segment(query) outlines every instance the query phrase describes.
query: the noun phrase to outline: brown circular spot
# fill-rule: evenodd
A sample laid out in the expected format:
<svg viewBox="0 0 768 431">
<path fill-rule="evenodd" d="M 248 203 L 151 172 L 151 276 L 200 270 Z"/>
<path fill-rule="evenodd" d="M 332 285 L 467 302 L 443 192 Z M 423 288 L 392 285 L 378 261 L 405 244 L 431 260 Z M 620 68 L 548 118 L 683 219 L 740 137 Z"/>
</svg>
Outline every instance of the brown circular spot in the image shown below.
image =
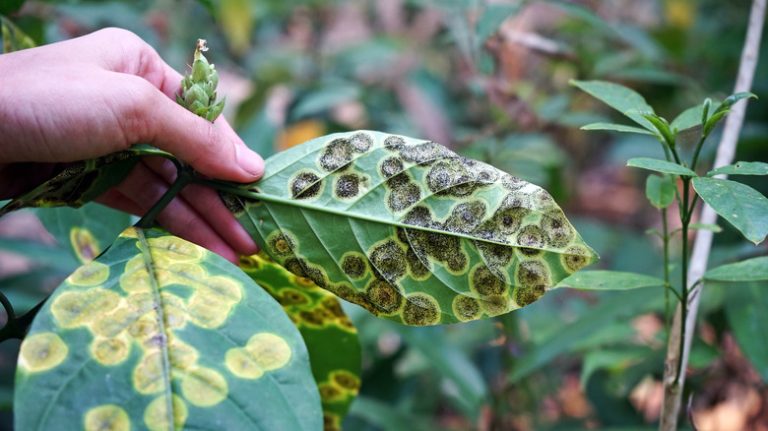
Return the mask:
<svg viewBox="0 0 768 431">
<path fill-rule="evenodd" d="M 312 171 L 299 171 L 289 182 L 289 187 L 291 194 L 294 199 L 310 199 L 318 196 L 322 189 L 322 182 L 318 174 Z"/>
<path fill-rule="evenodd" d="M 410 295 L 406 299 L 406 303 L 402 313 L 403 322 L 409 325 L 421 326 L 439 323 L 440 319 L 440 307 L 436 300 L 430 295 L 423 293 L 415 293 Z"/>
<path fill-rule="evenodd" d="M 386 281 L 378 279 L 374 279 L 369 284 L 366 290 L 366 295 L 369 302 L 381 313 L 390 314 L 397 311 L 403 303 L 403 297 L 399 290 L 396 286 L 391 284 Z"/>
</svg>

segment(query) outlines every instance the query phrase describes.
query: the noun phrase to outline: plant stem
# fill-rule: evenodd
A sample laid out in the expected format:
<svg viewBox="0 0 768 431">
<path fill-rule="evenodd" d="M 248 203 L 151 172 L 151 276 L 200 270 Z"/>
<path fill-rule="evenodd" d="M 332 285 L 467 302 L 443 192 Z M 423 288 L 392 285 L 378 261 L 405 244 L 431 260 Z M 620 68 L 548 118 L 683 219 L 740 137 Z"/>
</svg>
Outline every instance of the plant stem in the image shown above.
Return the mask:
<svg viewBox="0 0 768 431">
<path fill-rule="evenodd" d="M 667 217 L 667 208 L 661 208 L 662 228 L 663 258 L 664 287 L 665 305 L 665 327 L 668 334 L 670 325 L 669 292 L 671 288 L 669 269 L 669 237 Z"/>
<path fill-rule="evenodd" d="M 688 295 L 689 291 L 688 286 L 688 236 L 689 224 L 691 216 L 688 211 L 690 184 L 690 177 L 683 177 L 683 195 L 681 205 L 683 212 L 681 215 L 682 227 L 682 237 L 681 254 L 682 264 L 681 297 L 680 304 L 682 317 L 681 322 L 679 342 L 679 351 L 683 352 L 685 341 L 685 331 L 688 308 Z M 684 372 L 683 365 L 683 355 L 679 355 L 677 359 L 677 369 L 674 382 L 675 386 L 680 384 L 681 376 Z"/>
<path fill-rule="evenodd" d="M 700 153 L 700 152 L 707 137 L 707 136 L 703 134 L 700 138 L 694 153 L 691 164 L 690 169 L 695 171 Z"/>
<path fill-rule="evenodd" d="M 664 376 L 664 399 L 660 419 L 659 430 L 664 431 L 676 431 L 681 404 L 682 388 L 686 379 L 683 374 L 678 382 L 673 380 L 672 370 L 668 365 L 679 356 L 682 360 L 681 368 L 684 368 L 688 360 L 703 283 L 698 284 L 694 283 L 689 289 L 690 303 L 687 308 L 686 323 L 682 319 L 681 306 L 674 318 L 667 351 Z M 746 38 L 742 52 L 734 93 L 746 91 L 750 91 L 756 68 L 766 9 L 766 0 L 753 0 L 748 25 Z M 746 102 L 734 106 L 726 121 L 722 138 L 719 143 L 714 168 L 732 163 L 746 108 Z M 699 281 L 706 270 L 713 234 L 710 230 L 698 230 L 690 261 L 690 273 L 687 279 Z M 701 223 L 711 224 L 716 222 L 717 215 L 711 207 L 705 206 L 700 219 Z M 686 329 L 681 334 L 685 342 L 681 351 L 675 342 L 676 325 Z"/>
<path fill-rule="evenodd" d="M 178 194 L 185 186 L 192 182 L 194 178 L 193 173 L 188 167 L 181 165 L 177 165 L 178 171 L 177 177 L 175 181 L 163 195 L 143 217 L 137 222 L 136 226 L 147 229 L 152 227 L 157 216 Z"/>
</svg>

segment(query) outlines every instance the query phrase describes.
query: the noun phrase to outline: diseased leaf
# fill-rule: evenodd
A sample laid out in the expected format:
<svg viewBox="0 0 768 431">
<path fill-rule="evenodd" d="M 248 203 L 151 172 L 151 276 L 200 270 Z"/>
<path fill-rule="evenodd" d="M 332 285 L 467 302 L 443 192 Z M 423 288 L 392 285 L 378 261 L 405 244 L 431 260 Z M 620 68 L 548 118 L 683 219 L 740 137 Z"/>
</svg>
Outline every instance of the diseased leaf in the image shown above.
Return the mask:
<svg viewBox="0 0 768 431">
<path fill-rule="evenodd" d="M 572 80 L 571 84 L 579 88 L 618 111 L 654 134 L 656 134 L 656 128 L 642 115 L 655 113 L 653 109 L 645 100 L 642 96 L 633 90 L 621 85 L 605 81 L 582 81 Z"/>
<path fill-rule="evenodd" d="M 47 208 L 36 213 L 45 227 L 57 240 L 63 247 L 67 248 L 80 263 L 86 263 L 92 260 L 106 249 L 124 229 L 131 225 L 131 215 L 94 203 L 89 203 L 80 208 Z"/>
<path fill-rule="evenodd" d="M 728 180 L 704 177 L 693 178 L 692 183 L 695 190 L 704 201 L 708 204 L 721 216 L 727 220 L 749 240 L 756 244 L 762 242 L 768 234 L 768 199 L 756 190 L 744 184 Z"/>
<path fill-rule="evenodd" d="M 564 277 L 596 260 L 595 252 L 586 245 L 548 193 L 541 188 L 500 171 L 486 164 L 463 158 L 435 143 L 376 132 L 363 131 L 325 136 L 277 154 L 266 161 L 266 171 L 262 180 L 252 186 L 230 187 L 226 203 L 264 251 L 291 272 L 311 279 L 319 286 L 375 314 L 411 325 L 428 325 L 465 321 L 502 314 L 533 302 Z"/>
<path fill-rule="evenodd" d="M 696 176 L 696 173 L 690 169 L 672 162 L 669 162 L 665 160 L 642 157 L 628 159 L 627 166 L 640 168 L 657 172 L 685 176 Z"/>
<path fill-rule="evenodd" d="M 322 428 L 320 401 L 310 372 L 306 349 L 300 336 L 277 302 L 228 261 L 198 246 L 156 229 L 128 228 L 106 252 L 93 262 L 80 267 L 58 288 L 39 313 L 20 348 L 15 389 L 15 429 L 269 429 L 314 430 Z"/>
<path fill-rule="evenodd" d="M 739 282 L 764 281 L 768 280 L 768 256 L 764 256 L 749 259 L 739 262 L 723 265 L 709 270 L 704 274 L 703 278 L 707 280 L 731 282 Z"/>
<path fill-rule="evenodd" d="M 593 130 L 614 131 L 619 132 L 640 134 L 651 135 L 656 135 L 648 130 L 636 127 L 619 124 L 609 123 L 592 123 L 581 127 L 581 130 Z"/>
<path fill-rule="evenodd" d="M 674 179 L 668 176 L 649 175 L 647 178 L 645 193 L 652 206 L 659 209 L 665 208 L 673 203 L 675 195 L 675 184 Z"/>
<path fill-rule="evenodd" d="M 712 170 L 707 173 L 709 177 L 720 174 L 735 175 L 768 175 L 768 163 L 762 162 L 748 162 L 740 161 L 733 164 L 719 167 L 719 168 Z"/>
<path fill-rule="evenodd" d="M 557 287 L 564 287 L 588 290 L 627 290 L 645 287 L 664 286 L 664 281 L 658 278 L 641 274 L 625 272 L 601 270 L 596 270 L 592 271 L 585 271 L 579 272 L 568 277 L 560 282 Z"/>
<path fill-rule="evenodd" d="M 307 347 L 313 374 L 318 387 L 323 409 L 325 431 L 340 430 L 342 421 L 359 392 L 361 368 L 361 349 L 355 328 L 342 309 L 338 299 L 332 294 L 316 286 L 311 280 L 296 276 L 264 256 L 256 255 L 241 259 L 240 268 L 282 305 L 283 309 L 299 330 Z"/>
<path fill-rule="evenodd" d="M 154 156 L 171 157 L 168 153 L 146 145 L 135 145 L 128 150 L 107 155 L 102 157 L 76 162 L 65 168 L 62 172 L 21 196 L 17 197 L 0 209 L 0 217 L 12 211 L 28 207 L 52 207 L 67 206 L 78 207 L 93 200 L 110 188 L 120 183 L 128 174 L 142 156 Z"/>
</svg>

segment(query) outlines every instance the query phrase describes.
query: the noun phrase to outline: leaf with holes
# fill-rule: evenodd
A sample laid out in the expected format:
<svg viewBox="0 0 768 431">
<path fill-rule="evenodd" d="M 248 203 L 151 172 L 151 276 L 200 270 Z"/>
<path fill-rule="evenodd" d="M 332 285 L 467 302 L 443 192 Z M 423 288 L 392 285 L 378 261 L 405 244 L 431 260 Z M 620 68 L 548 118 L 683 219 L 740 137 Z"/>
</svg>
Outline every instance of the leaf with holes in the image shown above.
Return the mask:
<svg viewBox="0 0 768 431">
<path fill-rule="evenodd" d="M 429 325 L 473 320 L 514 310 L 535 301 L 561 279 L 596 260 L 596 254 L 584 242 L 546 191 L 486 164 L 459 156 L 436 143 L 376 132 L 363 131 L 324 136 L 268 158 L 263 179 L 254 185 L 228 187 L 227 205 L 268 255 L 293 273 L 313 280 L 317 285 L 378 315 L 411 325 Z"/>
<path fill-rule="evenodd" d="M 277 303 L 234 265 L 207 250 L 157 229 L 147 230 L 129 227 L 102 256 L 78 269 L 61 284 L 38 315 L 20 349 L 16 379 L 14 407 L 16 429 L 138 429 L 165 430 L 173 428 L 206 429 L 276 429 L 317 430 L 322 424 L 320 400 L 310 372 L 307 351 L 298 332 Z"/>
<path fill-rule="evenodd" d="M 316 286 L 311 280 L 297 276 L 262 255 L 256 255 L 241 259 L 240 268 L 281 304 L 284 310 L 300 331 L 308 350 L 313 374 L 319 390 L 323 408 L 324 431 L 341 430 L 341 421 L 348 411 L 359 390 L 361 367 L 361 352 L 356 330 L 342 309 L 338 299 L 332 294 Z"/>
</svg>

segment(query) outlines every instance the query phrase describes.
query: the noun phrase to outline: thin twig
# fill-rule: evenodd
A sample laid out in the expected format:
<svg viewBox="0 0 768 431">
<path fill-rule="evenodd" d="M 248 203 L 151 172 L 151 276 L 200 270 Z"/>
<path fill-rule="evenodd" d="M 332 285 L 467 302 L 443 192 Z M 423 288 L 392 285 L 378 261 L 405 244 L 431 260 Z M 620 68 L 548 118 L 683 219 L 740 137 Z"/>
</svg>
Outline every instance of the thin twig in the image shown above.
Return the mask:
<svg viewBox="0 0 768 431">
<path fill-rule="evenodd" d="M 664 376 L 664 399 L 659 430 L 664 431 L 676 431 L 680 409 L 682 392 L 685 379 L 685 374 L 694 333 L 696 319 L 703 283 L 698 283 L 706 269 L 712 242 L 713 232 L 701 229 L 697 231 L 694 247 L 691 255 L 688 282 L 691 283 L 687 316 L 686 321 L 682 357 L 682 373 L 679 382 L 675 382 L 675 367 L 669 365 L 676 364 L 680 354 L 679 341 L 681 320 L 681 307 L 678 306 L 670 333 Z M 741 57 L 734 93 L 746 91 L 750 91 L 757 62 L 766 9 L 766 0 L 753 0 L 746 37 Z M 724 131 L 718 147 L 714 168 L 730 164 L 733 160 L 746 109 L 746 103 L 739 103 L 733 107 L 726 121 Z M 700 220 L 701 224 L 714 224 L 717 216 L 713 209 L 705 204 Z"/>
</svg>

